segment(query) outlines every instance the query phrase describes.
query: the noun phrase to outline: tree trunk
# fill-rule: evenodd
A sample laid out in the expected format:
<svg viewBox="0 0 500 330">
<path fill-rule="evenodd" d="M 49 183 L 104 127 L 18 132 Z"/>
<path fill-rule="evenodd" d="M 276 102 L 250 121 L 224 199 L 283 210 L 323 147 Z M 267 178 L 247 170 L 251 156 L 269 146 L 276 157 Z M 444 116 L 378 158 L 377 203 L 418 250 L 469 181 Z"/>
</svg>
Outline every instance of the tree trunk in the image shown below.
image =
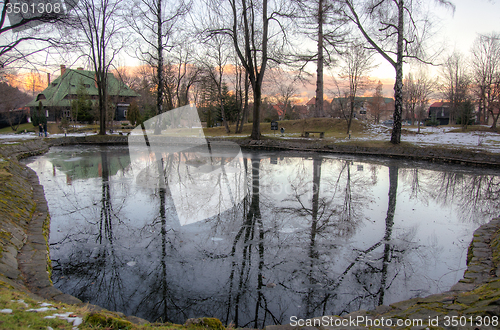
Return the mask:
<svg viewBox="0 0 500 330">
<path fill-rule="evenodd" d="M 255 140 L 259 140 L 260 138 L 260 119 L 261 97 L 261 83 L 257 82 L 255 82 L 253 90 L 254 94 L 254 100 L 253 117 L 252 128 L 251 139 Z"/>
<path fill-rule="evenodd" d="M 350 105 L 350 109 L 348 121 L 347 130 L 346 134 L 349 134 L 351 127 L 352 120 L 354 109 L 354 100 L 351 96 Z"/>
<path fill-rule="evenodd" d="M 494 131 L 498 130 L 497 129 L 496 127 L 498 119 L 500 115 L 500 111 L 495 117 L 495 113 L 494 115 L 493 110 L 491 110 L 489 111 L 493 120 L 493 122 L 491 128 Z"/>
<path fill-rule="evenodd" d="M 398 0 L 398 9 L 399 13 L 398 18 L 398 32 L 397 51 L 396 74 L 396 79 L 394 87 L 395 95 L 395 107 L 393 117 L 393 128 L 391 136 L 391 143 L 395 144 L 399 144 L 401 141 L 401 122 L 402 118 L 403 98 L 403 55 L 404 47 L 403 49 L 404 20 L 404 11 L 403 0 Z"/>
<path fill-rule="evenodd" d="M 384 249 L 383 264 L 381 272 L 381 283 L 379 295 L 378 305 L 384 305 L 384 299 L 387 282 L 388 268 L 391 258 L 391 244 L 389 243 L 391 239 L 394 222 L 394 217 L 396 205 L 397 190 L 398 178 L 398 166 L 389 166 L 389 177 L 390 181 L 389 194 L 389 200 L 387 213 L 386 220 L 386 224 L 384 240 Z"/>
<path fill-rule="evenodd" d="M 106 99 L 107 95 L 106 94 L 106 83 L 105 79 L 103 79 L 104 74 L 105 73 L 102 72 L 98 73 L 100 82 L 98 82 L 98 87 L 100 91 L 99 100 L 99 110 L 100 114 L 99 121 L 100 126 L 99 135 L 106 135 L 106 116 L 107 108 L 106 103 L 107 105 Z"/>
<path fill-rule="evenodd" d="M 220 92 L 221 87 L 219 87 L 219 94 L 221 110 L 221 112 L 224 128 L 225 126 L 226 133 L 230 133 L 230 131 L 227 120 L 226 119 L 224 104 L 224 102 L 221 91 Z"/>
<path fill-rule="evenodd" d="M 163 75 L 163 52 L 162 21 L 162 0 L 158 0 L 157 4 L 156 18 L 157 22 L 157 55 L 158 59 L 157 72 L 157 78 L 158 82 L 156 94 L 157 94 L 157 104 L 156 115 L 160 115 L 163 110 L 163 90 L 164 86 Z M 161 129 L 160 120 L 161 119 L 157 118 L 154 134 L 159 136 L 161 133 Z"/>
<path fill-rule="evenodd" d="M 323 26 L 323 0 L 319 0 L 318 9 L 318 41 L 317 48 L 318 52 L 317 65 L 317 73 L 316 92 L 316 96 L 314 117 L 320 117 L 323 113 L 323 86 L 324 88 L 323 79 Z"/>
</svg>

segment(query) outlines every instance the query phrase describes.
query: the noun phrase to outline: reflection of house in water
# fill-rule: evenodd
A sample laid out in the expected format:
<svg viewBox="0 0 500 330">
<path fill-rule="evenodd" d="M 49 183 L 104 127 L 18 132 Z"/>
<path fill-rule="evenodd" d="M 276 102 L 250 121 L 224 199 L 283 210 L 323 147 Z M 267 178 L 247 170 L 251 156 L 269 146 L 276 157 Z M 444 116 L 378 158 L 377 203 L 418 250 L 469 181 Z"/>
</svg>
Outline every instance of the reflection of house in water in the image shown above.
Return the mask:
<svg viewBox="0 0 500 330">
<path fill-rule="evenodd" d="M 68 159 L 63 157 L 59 158 L 59 155 L 55 154 L 53 156 L 50 160 L 54 167 L 66 174 L 66 184 L 71 185 L 74 180 L 83 179 L 102 177 L 102 165 L 100 152 L 94 152 L 92 153 L 78 153 L 75 157 Z M 130 165 L 130 157 L 127 149 L 122 150 L 117 150 L 108 154 L 109 175 L 116 175 L 120 170 L 124 170 Z M 52 174 L 55 176 L 55 169 Z"/>
</svg>

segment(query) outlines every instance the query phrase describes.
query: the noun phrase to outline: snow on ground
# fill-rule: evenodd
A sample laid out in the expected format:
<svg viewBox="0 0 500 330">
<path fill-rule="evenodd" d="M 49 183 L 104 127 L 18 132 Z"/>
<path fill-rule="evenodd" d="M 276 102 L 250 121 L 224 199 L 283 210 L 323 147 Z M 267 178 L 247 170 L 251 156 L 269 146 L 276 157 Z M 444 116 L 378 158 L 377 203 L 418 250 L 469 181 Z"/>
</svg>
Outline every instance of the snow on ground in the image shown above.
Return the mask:
<svg viewBox="0 0 500 330">
<path fill-rule="evenodd" d="M 416 144 L 422 146 L 441 146 L 445 145 L 460 148 L 467 148 L 473 150 L 479 150 L 500 153 L 500 134 L 486 131 L 484 132 L 471 132 L 463 133 L 449 132 L 457 128 L 448 126 L 436 127 L 430 127 L 422 126 L 420 130 L 421 134 L 403 133 L 401 139 L 402 141 Z M 351 141 L 390 141 L 391 129 L 389 126 L 369 124 L 367 133 L 360 137 L 352 137 Z M 25 133 L 21 134 L 0 134 L 0 142 L 5 144 L 14 143 L 13 141 L 38 138 L 38 133 Z M 262 134 L 268 136 L 281 137 L 282 139 L 301 140 L 300 133 L 285 133 L 283 138 L 279 132 L 275 134 Z M 67 136 L 72 136 L 76 137 L 80 136 L 93 135 L 92 133 L 68 133 Z M 417 132 L 417 128 L 411 127 L 403 127 L 403 131 Z M 65 136 L 65 134 L 49 134 L 48 138 L 56 138 Z M 349 141 L 348 137 L 341 139 L 326 139 L 334 142 Z M 219 136 L 222 138 L 228 138 L 246 135 L 232 135 L 230 136 Z M 192 137 L 199 137 L 194 135 Z"/>
<path fill-rule="evenodd" d="M 401 137 L 401 141 L 408 142 L 423 146 L 441 146 L 445 145 L 460 148 L 466 148 L 474 150 L 480 150 L 500 153 L 500 134 L 491 132 L 469 132 L 463 133 L 449 132 L 456 129 L 456 127 L 442 126 L 444 127 L 421 127 L 420 134 L 407 134 L 403 133 Z M 370 125 L 368 136 L 357 138 L 353 140 L 390 140 L 391 132 L 391 128 L 381 125 Z M 403 127 L 403 130 L 417 132 L 417 128 L 409 128 Z"/>
<path fill-rule="evenodd" d="M 12 142 L 13 141 L 25 140 L 30 139 L 34 139 L 38 138 L 38 133 L 28 132 L 29 133 L 11 134 L 0 134 L 0 143 L 7 144 L 9 144 L 9 140 L 11 144 Z M 67 133 L 66 136 L 78 137 L 81 136 L 93 135 L 94 134 L 84 133 Z M 47 138 L 56 138 L 63 137 L 66 135 L 63 133 L 59 134 L 48 134 Z"/>
</svg>

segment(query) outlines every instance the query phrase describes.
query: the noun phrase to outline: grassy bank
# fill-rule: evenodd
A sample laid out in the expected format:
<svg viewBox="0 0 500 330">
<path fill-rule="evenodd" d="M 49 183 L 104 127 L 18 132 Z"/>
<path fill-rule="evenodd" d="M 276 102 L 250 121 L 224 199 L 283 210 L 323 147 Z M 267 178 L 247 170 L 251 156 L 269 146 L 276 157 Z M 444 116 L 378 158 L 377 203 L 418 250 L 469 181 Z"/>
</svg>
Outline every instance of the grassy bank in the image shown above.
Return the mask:
<svg viewBox="0 0 500 330">
<path fill-rule="evenodd" d="M 141 330 L 145 329 L 172 330 L 223 330 L 225 329 L 219 320 L 211 318 L 203 318 L 190 321 L 185 325 L 181 325 L 170 323 L 157 323 L 138 325 L 131 322 L 123 318 L 123 314 L 106 311 L 94 311 L 86 305 L 80 306 L 36 300 L 21 292 L 15 290 L 4 282 L 0 282 L 0 328 L 12 330 L 31 329 L 71 329 L 76 325 L 80 330 L 103 329 L 109 330 L 116 329 L 120 329 Z"/>
</svg>

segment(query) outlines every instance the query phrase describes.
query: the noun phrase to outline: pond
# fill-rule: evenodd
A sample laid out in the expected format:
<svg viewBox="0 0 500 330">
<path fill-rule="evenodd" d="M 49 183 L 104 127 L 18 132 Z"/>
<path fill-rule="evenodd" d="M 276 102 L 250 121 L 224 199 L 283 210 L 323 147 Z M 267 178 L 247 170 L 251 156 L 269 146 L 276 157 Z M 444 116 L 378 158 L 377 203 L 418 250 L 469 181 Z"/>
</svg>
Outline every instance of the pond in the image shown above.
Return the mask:
<svg viewBox="0 0 500 330">
<path fill-rule="evenodd" d="M 133 162 L 149 161 L 148 155 L 132 156 L 127 147 L 74 146 L 52 148 L 44 155 L 24 160 L 37 173 L 44 188 L 51 216 L 50 245 L 54 285 L 62 291 L 105 308 L 153 320 L 184 323 L 187 318 L 205 316 L 217 317 L 225 324 L 231 323 L 238 327 L 262 328 L 270 324 L 288 324 L 292 315 L 302 318 L 346 313 L 447 290 L 461 278 L 466 266 L 467 250 L 474 230 L 499 214 L 500 171 L 379 158 L 291 152 L 243 152 L 236 171 L 220 172 L 203 195 L 186 185 L 149 185 Z M 225 185 L 230 186 L 232 206 L 225 206 L 221 192 Z M 187 156 L 184 162 L 197 168 L 196 160 Z M 211 212 L 190 217 L 196 208 Z M 212 155 L 221 164 L 227 163 L 222 156 Z M 192 201 L 182 205 L 183 196 Z"/>
</svg>

